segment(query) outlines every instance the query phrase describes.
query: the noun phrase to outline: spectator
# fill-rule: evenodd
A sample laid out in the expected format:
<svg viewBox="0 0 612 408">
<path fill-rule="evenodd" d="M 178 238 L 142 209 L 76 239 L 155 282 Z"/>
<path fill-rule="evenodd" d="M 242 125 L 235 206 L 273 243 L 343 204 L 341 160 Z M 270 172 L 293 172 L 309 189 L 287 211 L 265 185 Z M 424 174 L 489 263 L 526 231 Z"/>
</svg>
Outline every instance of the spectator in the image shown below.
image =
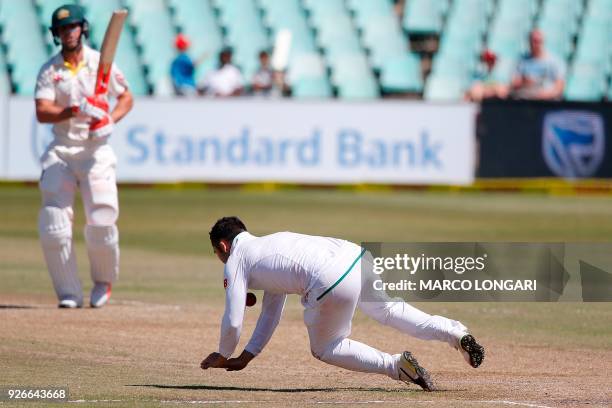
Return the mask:
<svg viewBox="0 0 612 408">
<path fill-rule="evenodd" d="M 273 86 L 273 72 L 270 66 L 270 58 L 268 52 L 262 50 L 259 54 L 259 59 L 260 65 L 258 71 L 253 75 L 252 82 L 253 94 L 261 96 L 267 96 L 271 93 Z"/>
<path fill-rule="evenodd" d="M 218 97 L 223 97 L 238 96 L 242 95 L 244 87 L 244 79 L 239 69 L 232 64 L 232 51 L 228 48 L 224 48 L 219 55 L 219 68 L 208 73 L 204 79 L 203 88 L 206 95 Z"/>
<path fill-rule="evenodd" d="M 512 78 L 511 87 L 511 91 L 512 97 L 520 99 L 545 100 L 557 100 L 562 97 L 565 84 L 563 68 L 560 62 L 545 50 L 543 33 L 540 30 L 536 29 L 530 33 L 529 39 L 530 47 L 530 52 L 521 59 Z"/>
<path fill-rule="evenodd" d="M 178 96 L 191 96 L 197 94 L 197 88 L 195 80 L 195 70 L 197 65 L 187 53 L 187 51 L 190 45 L 189 39 L 183 34 L 178 34 L 175 39 L 175 46 L 178 52 L 178 54 L 173 61 L 171 65 L 171 76 L 175 92 Z"/>
<path fill-rule="evenodd" d="M 495 53 L 489 49 L 485 49 L 480 56 L 481 65 L 475 75 L 471 87 L 467 92 L 465 98 L 470 101 L 479 102 L 485 99 L 498 98 L 505 99 L 508 94 L 508 88 L 507 86 L 496 81 L 492 74 L 497 61 L 497 57 Z"/>
</svg>

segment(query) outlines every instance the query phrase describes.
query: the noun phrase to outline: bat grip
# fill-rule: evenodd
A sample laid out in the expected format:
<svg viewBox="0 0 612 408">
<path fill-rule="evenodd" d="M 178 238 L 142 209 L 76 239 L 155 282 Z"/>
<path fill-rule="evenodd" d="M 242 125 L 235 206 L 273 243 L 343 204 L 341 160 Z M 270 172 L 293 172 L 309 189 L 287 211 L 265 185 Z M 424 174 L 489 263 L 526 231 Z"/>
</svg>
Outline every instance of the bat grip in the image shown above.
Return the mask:
<svg viewBox="0 0 612 408">
<path fill-rule="evenodd" d="M 107 94 L 108 90 L 108 86 L 110 79 L 111 69 L 109 68 L 105 74 L 104 70 L 99 70 L 97 77 L 95 91 L 94 90 L 95 95 Z"/>
</svg>

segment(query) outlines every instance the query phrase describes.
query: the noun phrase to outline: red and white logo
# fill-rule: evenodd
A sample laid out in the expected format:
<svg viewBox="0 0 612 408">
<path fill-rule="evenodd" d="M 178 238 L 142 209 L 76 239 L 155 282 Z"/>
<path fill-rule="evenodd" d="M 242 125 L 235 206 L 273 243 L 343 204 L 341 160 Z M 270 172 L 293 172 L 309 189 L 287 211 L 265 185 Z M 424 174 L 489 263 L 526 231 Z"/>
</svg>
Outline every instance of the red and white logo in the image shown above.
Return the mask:
<svg viewBox="0 0 612 408">
<path fill-rule="evenodd" d="M 225 278 L 223 282 L 223 285 L 226 290 L 227 287 L 227 278 Z"/>
</svg>

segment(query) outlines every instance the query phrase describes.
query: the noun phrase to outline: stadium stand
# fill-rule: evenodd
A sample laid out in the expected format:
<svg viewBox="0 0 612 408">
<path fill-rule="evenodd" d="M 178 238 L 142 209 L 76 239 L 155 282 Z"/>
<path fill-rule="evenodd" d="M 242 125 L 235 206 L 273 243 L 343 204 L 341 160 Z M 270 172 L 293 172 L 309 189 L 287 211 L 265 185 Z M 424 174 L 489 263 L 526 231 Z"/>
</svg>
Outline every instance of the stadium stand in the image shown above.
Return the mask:
<svg viewBox="0 0 612 408">
<path fill-rule="evenodd" d="M 0 38 L 4 56 L 0 69 L 0 80 L 10 79 L 12 93 L 32 95 L 38 67 L 57 49 L 47 29 L 52 11 L 65 2 L 84 5 L 91 27 L 91 45 L 99 47 L 111 10 L 126 6 L 131 12 L 119 46 L 117 60 L 137 95 L 168 95 L 172 93 L 169 77 L 169 65 L 174 56 L 173 37 L 181 31 L 191 39 L 190 53 L 194 60 L 203 59 L 197 73 L 198 80 L 217 65 L 217 54 L 225 45 L 233 48 L 235 61 L 248 83 L 258 66 L 257 53 L 272 49 L 277 32 L 286 28 L 292 32 L 292 45 L 287 74 L 294 98 L 373 98 L 390 95 L 422 96 L 425 100 L 461 100 L 479 66 L 479 53 L 486 47 L 494 51 L 498 58 L 493 73 L 495 80 L 508 83 L 519 57 L 528 49 L 527 35 L 535 26 L 544 32 L 546 49 L 554 54 L 564 65 L 567 76 L 565 95 L 566 99 L 594 101 L 612 96 L 612 52 L 609 45 L 612 41 L 612 0 L 407 0 L 402 13 L 395 0 L 19 0 L 0 0 Z M 424 51 L 414 44 L 431 39 L 436 43 L 432 52 Z"/>
</svg>

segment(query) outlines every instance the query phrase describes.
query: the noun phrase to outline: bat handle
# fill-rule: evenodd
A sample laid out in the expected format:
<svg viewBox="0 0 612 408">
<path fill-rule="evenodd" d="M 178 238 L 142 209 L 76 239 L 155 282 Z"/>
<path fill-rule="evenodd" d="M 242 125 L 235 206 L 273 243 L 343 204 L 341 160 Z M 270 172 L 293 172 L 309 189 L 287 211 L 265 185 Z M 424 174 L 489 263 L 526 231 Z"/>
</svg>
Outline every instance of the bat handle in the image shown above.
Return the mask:
<svg viewBox="0 0 612 408">
<path fill-rule="evenodd" d="M 109 68 L 106 73 L 102 70 L 99 71 L 97 77 L 95 91 L 94 90 L 95 95 L 99 95 L 107 93 L 108 89 L 108 85 L 110 81 L 111 69 Z"/>
</svg>

